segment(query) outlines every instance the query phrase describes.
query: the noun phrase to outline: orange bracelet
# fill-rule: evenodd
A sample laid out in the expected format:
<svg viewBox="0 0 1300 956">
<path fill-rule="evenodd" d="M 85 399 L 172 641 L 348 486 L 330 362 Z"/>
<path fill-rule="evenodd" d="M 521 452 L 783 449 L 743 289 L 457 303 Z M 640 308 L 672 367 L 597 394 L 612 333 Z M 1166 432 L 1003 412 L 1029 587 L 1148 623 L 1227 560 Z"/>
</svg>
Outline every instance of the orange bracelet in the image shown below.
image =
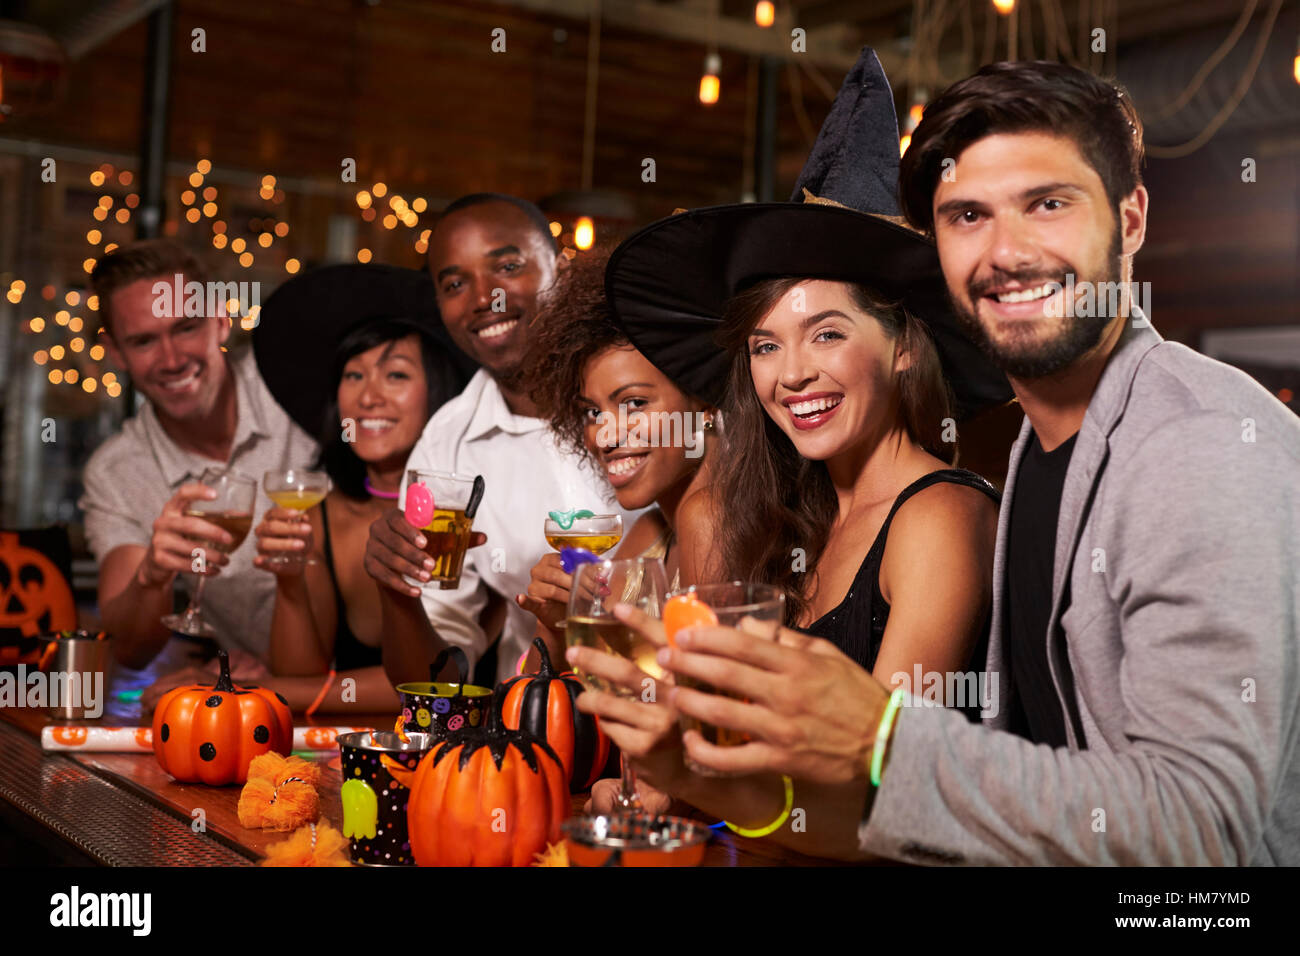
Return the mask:
<svg viewBox="0 0 1300 956">
<path fill-rule="evenodd" d="M 335 679 L 337 675 L 335 670 L 331 669 L 328 674 L 325 682 L 315 699 L 307 709 L 304 715 L 310 718 L 315 712 L 324 699 Z"/>
</svg>

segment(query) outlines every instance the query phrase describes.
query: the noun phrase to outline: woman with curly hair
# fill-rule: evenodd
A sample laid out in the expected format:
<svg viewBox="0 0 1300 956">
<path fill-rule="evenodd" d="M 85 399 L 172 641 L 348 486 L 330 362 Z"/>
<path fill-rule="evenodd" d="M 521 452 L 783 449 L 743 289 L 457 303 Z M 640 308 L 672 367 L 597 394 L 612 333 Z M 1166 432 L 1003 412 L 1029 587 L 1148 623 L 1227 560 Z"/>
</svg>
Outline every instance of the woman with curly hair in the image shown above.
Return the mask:
<svg viewBox="0 0 1300 956">
<path fill-rule="evenodd" d="M 710 556 L 710 522 L 702 491 L 709 482 L 711 450 L 721 422 L 717 408 L 688 393 L 635 348 L 615 321 L 605 297 L 604 276 L 608 253 L 592 251 L 579 258 L 559 275 L 538 318 L 537 355 L 526 386 L 542 417 L 547 419 L 559 444 L 581 455 L 609 481 L 621 507 L 628 511 L 649 508 L 624 535 L 613 557 L 662 557 L 673 588 L 700 581 Z M 558 554 L 548 554 L 534 567 L 528 592 L 517 596 L 518 604 L 539 618 L 538 632 L 556 661 L 564 655 L 563 629 L 571 578 L 563 571 Z"/>
</svg>

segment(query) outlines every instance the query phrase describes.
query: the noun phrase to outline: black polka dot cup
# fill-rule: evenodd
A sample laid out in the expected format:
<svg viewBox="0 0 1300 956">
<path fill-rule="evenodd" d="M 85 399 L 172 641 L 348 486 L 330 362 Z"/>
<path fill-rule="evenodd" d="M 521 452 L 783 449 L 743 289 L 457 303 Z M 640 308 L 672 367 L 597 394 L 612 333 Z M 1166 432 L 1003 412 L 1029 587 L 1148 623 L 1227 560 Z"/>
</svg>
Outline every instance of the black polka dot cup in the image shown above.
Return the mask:
<svg viewBox="0 0 1300 956">
<path fill-rule="evenodd" d="M 486 724 L 492 702 L 492 692 L 490 688 L 475 685 L 438 682 L 405 683 L 397 686 L 402 702 L 402 726 L 407 733 L 424 733 L 433 735 L 438 740 L 444 739 L 448 734 L 466 728 L 476 728 Z"/>
<path fill-rule="evenodd" d="M 351 860 L 354 864 L 370 866 L 415 866 L 408 835 L 406 810 L 410 791 L 395 780 L 380 760 L 385 755 L 413 772 L 420 760 L 437 742 L 430 734 L 411 733 L 405 742 L 394 732 L 363 731 L 338 735 L 342 773 L 341 798 L 343 814 L 342 833 L 349 839 Z"/>
</svg>

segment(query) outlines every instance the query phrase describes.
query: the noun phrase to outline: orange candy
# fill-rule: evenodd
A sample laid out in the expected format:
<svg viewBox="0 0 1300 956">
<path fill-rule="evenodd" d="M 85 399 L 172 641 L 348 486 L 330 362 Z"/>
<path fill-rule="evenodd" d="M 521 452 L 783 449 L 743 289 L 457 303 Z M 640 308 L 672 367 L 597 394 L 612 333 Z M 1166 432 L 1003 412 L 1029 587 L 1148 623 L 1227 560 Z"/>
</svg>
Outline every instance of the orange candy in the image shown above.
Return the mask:
<svg viewBox="0 0 1300 956">
<path fill-rule="evenodd" d="M 669 645 L 676 647 L 675 639 L 677 632 L 686 628 L 716 626 L 720 623 L 711 608 L 692 593 L 689 592 L 669 599 L 664 606 L 662 616 Z"/>
</svg>

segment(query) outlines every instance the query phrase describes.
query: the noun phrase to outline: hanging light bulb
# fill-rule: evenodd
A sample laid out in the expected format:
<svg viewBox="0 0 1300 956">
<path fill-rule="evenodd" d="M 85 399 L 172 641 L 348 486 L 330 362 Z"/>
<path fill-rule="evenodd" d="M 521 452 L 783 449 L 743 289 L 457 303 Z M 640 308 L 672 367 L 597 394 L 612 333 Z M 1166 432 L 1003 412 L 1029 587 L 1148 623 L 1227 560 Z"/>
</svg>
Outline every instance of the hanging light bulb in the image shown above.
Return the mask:
<svg viewBox="0 0 1300 956">
<path fill-rule="evenodd" d="M 720 71 L 720 56 L 716 53 L 709 53 L 706 57 L 704 71 L 700 81 L 699 90 L 699 101 L 705 105 L 715 105 L 719 99 L 720 87 L 719 75 Z"/>
<path fill-rule="evenodd" d="M 574 228 L 574 243 L 577 248 L 585 251 L 592 247 L 594 240 L 594 223 L 590 217 L 583 216 L 578 219 Z"/>
<path fill-rule="evenodd" d="M 992 0 L 994 6 L 998 13 L 1005 16 L 1010 14 L 1015 9 L 1015 0 Z"/>
<path fill-rule="evenodd" d="M 764 28 L 768 28 L 772 26 L 774 22 L 775 16 L 774 4 L 768 0 L 762 0 L 756 4 L 755 11 L 755 21 L 758 26 Z"/>
<path fill-rule="evenodd" d="M 928 91 L 922 88 L 917 90 L 914 95 L 903 130 L 903 134 L 900 138 L 900 156 L 904 154 L 910 145 L 912 138 L 912 134 L 920 123 L 928 97 Z"/>
</svg>

